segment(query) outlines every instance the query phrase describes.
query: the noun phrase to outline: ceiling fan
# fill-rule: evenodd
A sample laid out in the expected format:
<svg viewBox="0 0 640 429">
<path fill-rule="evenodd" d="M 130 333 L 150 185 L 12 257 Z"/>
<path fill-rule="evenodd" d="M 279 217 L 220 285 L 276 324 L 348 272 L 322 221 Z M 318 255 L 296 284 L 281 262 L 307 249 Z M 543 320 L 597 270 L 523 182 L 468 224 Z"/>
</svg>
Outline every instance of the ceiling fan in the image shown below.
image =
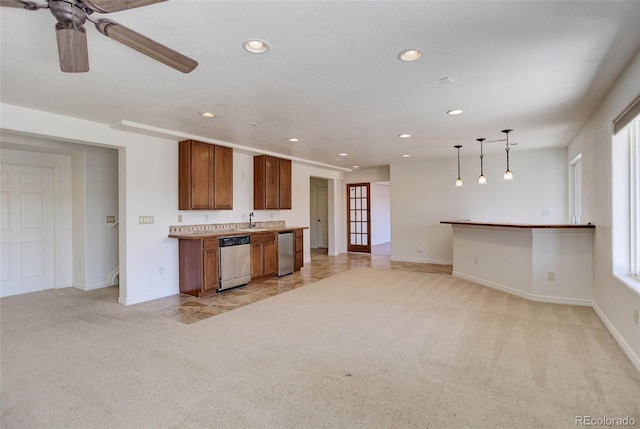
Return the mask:
<svg viewBox="0 0 640 429">
<path fill-rule="evenodd" d="M 87 72 L 89 68 L 86 31 L 83 26 L 86 20 L 94 23 L 99 32 L 137 51 L 184 73 L 189 73 L 199 64 L 195 61 L 122 25 L 108 19 L 93 19 L 90 15 L 95 12 L 100 13 L 108 13 L 155 4 L 167 0 L 47 0 L 45 4 L 27 0 L 0 0 L 0 6 L 23 8 L 29 10 L 48 8 L 57 20 L 56 35 L 61 71 L 70 73 Z"/>
</svg>

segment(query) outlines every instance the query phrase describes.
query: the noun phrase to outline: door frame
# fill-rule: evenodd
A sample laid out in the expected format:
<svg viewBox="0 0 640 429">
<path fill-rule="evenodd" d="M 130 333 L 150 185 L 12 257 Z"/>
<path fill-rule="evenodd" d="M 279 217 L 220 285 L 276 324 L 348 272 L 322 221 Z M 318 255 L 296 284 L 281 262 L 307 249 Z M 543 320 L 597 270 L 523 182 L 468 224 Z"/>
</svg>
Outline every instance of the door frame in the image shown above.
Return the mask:
<svg viewBox="0 0 640 429">
<path fill-rule="evenodd" d="M 347 252 L 356 252 L 371 253 L 371 206 L 370 183 L 350 183 L 346 185 L 346 203 L 347 235 Z M 367 241 L 366 245 L 351 244 L 351 238 L 352 230 L 351 232 L 352 223 L 361 222 L 365 222 L 361 219 L 360 221 L 355 220 L 351 221 L 350 190 L 353 187 L 364 187 L 366 190 L 366 223 L 367 229 L 366 233 Z M 358 233 L 354 231 L 354 234 L 363 234 L 362 232 Z M 362 208 L 358 210 L 364 210 Z"/>
</svg>

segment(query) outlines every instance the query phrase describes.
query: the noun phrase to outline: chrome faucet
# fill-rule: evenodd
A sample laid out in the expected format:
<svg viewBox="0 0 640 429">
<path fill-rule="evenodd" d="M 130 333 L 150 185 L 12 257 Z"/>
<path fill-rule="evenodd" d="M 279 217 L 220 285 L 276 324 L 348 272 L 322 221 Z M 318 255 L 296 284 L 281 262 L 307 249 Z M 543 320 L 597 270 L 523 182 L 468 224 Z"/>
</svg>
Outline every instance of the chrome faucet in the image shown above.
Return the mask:
<svg viewBox="0 0 640 429">
<path fill-rule="evenodd" d="M 254 213 L 252 212 L 250 212 L 249 215 L 249 228 L 253 228 L 257 225 L 253 223 L 252 222 L 252 218 L 254 217 Z"/>
</svg>

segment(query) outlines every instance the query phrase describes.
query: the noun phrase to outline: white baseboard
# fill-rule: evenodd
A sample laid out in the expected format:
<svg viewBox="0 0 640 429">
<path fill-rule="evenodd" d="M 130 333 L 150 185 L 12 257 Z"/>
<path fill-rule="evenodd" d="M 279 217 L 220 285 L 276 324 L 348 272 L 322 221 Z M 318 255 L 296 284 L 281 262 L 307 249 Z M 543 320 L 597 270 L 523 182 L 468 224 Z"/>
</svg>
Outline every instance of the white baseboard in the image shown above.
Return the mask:
<svg viewBox="0 0 640 429">
<path fill-rule="evenodd" d="M 89 285 L 84 285 L 76 283 L 73 284 L 73 288 L 74 287 L 81 290 L 86 291 L 94 290 L 112 286 L 114 286 L 108 282 L 102 282 L 100 283 Z"/>
<path fill-rule="evenodd" d="M 444 265 L 452 265 L 454 261 L 450 260 L 425 259 L 411 258 L 400 258 L 391 256 L 391 261 L 403 262 L 424 263 Z"/>
<path fill-rule="evenodd" d="M 610 321 L 606 316 L 599 308 L 595 302 L 593 304 L 593 308 L 611 334 L 618 343 L 637 370 L 640 372 L 640 356 L 637 355 Z"/>
<path fill-rule="evenodd" d="M 161 291 L 157 291 L 153 293 L 131 297 L 127 297 L 119 296 L 118 301 L 121 304 L 127 305 L 131 305 L 140 303 L 173 295 L 180 293 L 178 288 L 174 289 Z"/>
<path fill-rule="evenodd" d="M 518 296 L 522 298 L 538 302 L 584 306 L 591 306 L 602 321 L 605 326 L 620 346 L 625 354 L 627 356 L 638 372 L 640 372 L 640 358 L 629 345 L 611 322 L 600 309 L 595 302 L 586 300 L 561 298 L 535 295 L 526 293 L 518 290 L 463 274 L 454 271 L 453 275 L 457 277 L 514 295 Z"/>
<path fill-rule="evenodd" d="M 568 298 L 539 295 L 535 295 L 492 282 L 454 271 L 453 272 L 453 276 L 460 278 L 507 293 L 529 300 L 537 302 L 583 306 L 591 306 L 594 304 L 589 300 Z"/>
</svg>

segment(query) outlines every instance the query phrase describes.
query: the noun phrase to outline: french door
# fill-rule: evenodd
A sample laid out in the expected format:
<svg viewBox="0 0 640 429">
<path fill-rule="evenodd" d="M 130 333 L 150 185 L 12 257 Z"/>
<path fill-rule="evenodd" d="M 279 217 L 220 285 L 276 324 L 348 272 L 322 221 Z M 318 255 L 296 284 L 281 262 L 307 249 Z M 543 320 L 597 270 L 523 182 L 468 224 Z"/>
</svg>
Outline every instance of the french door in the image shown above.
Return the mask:
<svg viewBox="0 0 640 429">
<path fill-rule="evenodd" d="M 359 183 L 357 184 L 347 184 L 347 217 L 348 251 L 353 252 L 362 252 L 371 253 L 371 244 L 370 237 L 371 233 L 370 210 L 370 183 Z"/>
</svg>

